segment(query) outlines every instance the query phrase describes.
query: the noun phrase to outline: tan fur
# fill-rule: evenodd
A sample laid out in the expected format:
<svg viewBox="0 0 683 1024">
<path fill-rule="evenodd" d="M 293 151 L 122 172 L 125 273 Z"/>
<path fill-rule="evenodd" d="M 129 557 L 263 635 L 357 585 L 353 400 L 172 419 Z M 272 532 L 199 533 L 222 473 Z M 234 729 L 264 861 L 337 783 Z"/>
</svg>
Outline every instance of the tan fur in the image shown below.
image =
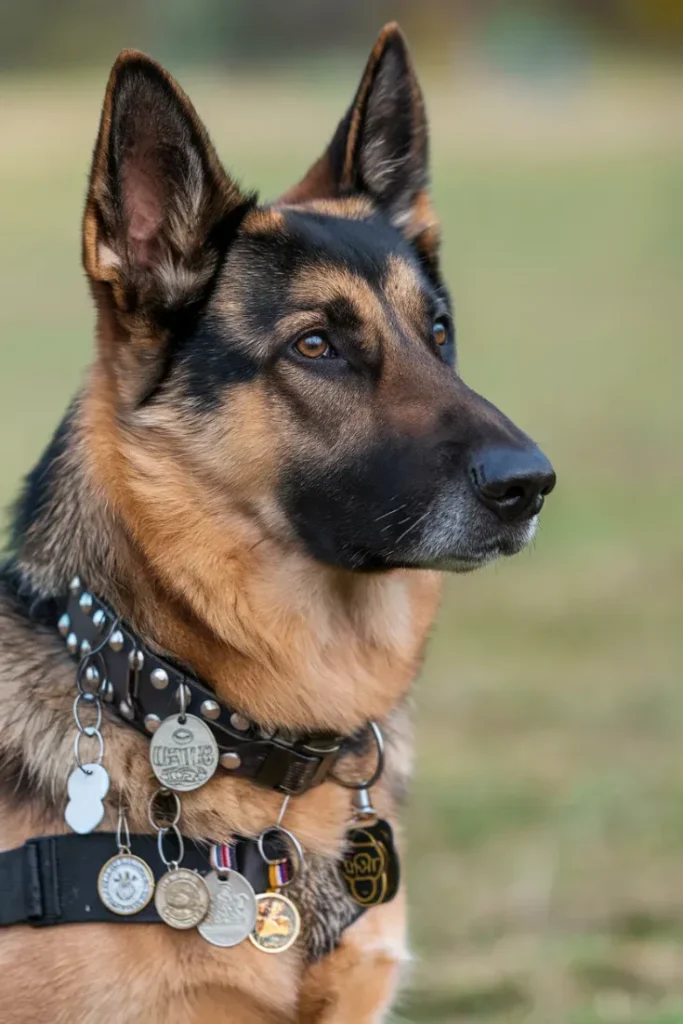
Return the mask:
<svg viewBox="0 0 683 1024">
<path fill-rule="evenodd" d="M 376 211 L 372 202 L 366 196 L 354 195 L 335 199 L 325 198 L 286 202 L 282 201 L 277 204 L 281 208 L 294 207 L 304 212 L 312 212 L 334 217 L 359 220 L 366 220 Z"/>
<path fill-rule="evenodd" d="M 362 918 L 348 929 L 339 948 L 323 961 L 309 969 L 304 988 L 299 1011 L 300 1024 L 376 1024 L 382 1020 L 382 1007 L 390 1001 L 407 965 L 406 946 L 405 898 L 403 892 L 390 904 L 377 908 L 377 912 Z"/>
</svg>

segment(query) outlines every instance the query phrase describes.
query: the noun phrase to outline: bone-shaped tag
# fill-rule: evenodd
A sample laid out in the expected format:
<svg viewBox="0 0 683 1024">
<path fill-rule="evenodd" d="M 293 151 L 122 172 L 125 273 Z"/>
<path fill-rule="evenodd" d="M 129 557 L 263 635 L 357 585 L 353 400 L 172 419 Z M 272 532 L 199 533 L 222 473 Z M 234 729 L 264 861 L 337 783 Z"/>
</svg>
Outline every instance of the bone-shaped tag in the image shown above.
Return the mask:
<svg viewBox="0 0 683 1024">
<path fill-rule="evenodd" d="M 104 807 L 103 800 L 109 789 L 109 775 L 102 765 L 91 763 L 75 768 L 68 779 L 68 793 L 69 799 L 65 811 L 65 821 L 73 831 L 79 834 L 86 834 L 92 832 L 102 820 L 104 815 Z"/>
</svg>

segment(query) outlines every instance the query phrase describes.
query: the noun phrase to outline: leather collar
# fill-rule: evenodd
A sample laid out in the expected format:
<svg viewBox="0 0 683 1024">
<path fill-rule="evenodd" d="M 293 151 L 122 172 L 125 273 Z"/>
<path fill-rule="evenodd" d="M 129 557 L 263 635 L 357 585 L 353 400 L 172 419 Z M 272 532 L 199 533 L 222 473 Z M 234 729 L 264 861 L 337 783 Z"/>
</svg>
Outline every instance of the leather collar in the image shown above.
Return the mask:
<svg viewBox="0 0 683 1024">
<path fill-rule="evenodd" d="M 337 735 L 314 733 L 297 737 L 283 730 L 268 733 L 219 699 L 215 693 L 188 671 L 155 653 L 120 619 L 106 603 L 87 590 L 77 576 L 71 582 L 68 595 L 57 601 L 57 627 L 69 651 L 90 676 L 91 687 L 99 684 L 101 695 L 122 720 L 149 736 L 165 718 L 180 711 L 184 692 L 186 711 L 202 719 L 210 727 L 218 744 L 221 767 L 233 775 L 251 779 L 258 784 L 284 794 L 299 795 L 325 781 L 343 750 L 344 738 Z M 108 641 L 100 653 L 90 654 L 108 636 Z"/>
</svg>

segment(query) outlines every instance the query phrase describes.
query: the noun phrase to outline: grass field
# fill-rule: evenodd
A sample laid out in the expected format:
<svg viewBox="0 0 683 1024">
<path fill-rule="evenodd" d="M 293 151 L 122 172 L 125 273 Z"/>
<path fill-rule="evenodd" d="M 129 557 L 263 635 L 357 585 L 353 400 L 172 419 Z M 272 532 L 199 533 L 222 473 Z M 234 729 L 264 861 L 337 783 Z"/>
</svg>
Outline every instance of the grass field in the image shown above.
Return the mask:
<svg viewBox="0 0 683 1024">
<path fill-rule="evenodd" d="M 674 1024 L 683 1021 L 683 534 L 683 334 L 683 79 L 640 70 L 594 76 L 578 87 L 535 93 L 520 84 L 509 91 L 475 77 L 427 88 L 434 122 L 435 191 L 445 227 L 445 267 L 456 296 L 462 374 L 535 436 L 554 461 L 559 479 L 534 550 L 481 574 L 452 581 L 419 687 L 419 754 L 409 822 L 412 922 L 416 953 L 413 987 L 396 1021 L 552 1024 Z M 88 357 L 92 316 L 79 265 L 79 221 L 83 189 L 104 78 L 79 81 L 0 79 L 0 502 L 5 506 L 56 421 Z M 283 187 L 316 156 L 351 92 L 338 84 L 187 82 L 228 163 L 268 195 Z"/>
</svg>

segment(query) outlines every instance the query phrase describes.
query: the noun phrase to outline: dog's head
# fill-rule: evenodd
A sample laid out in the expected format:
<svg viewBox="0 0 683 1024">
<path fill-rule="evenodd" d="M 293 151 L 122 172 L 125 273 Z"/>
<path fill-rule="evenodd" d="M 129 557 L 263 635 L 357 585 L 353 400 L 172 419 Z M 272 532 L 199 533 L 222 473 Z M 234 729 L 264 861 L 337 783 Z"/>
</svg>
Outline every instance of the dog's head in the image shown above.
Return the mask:
<svg viewBox="0 0 683 1024">
<path fill-rule="evenodd" d="M 260 205 L 226 174 L 190 102 L 164 70 L 140 53 L 122 53 L 111 74 L 95 153 L 84 225 L 84 258 L 99 310 L 98 387 L 115 409 L 116 487 L 135 504 L 138 523 L 182 525 L 190 504 L 197 544 L 241 524 L 247 535 L 301 548 L 320 561 L 349 570 L 431 567 L 463 570 L 521 549 L 533 537 L 538 513 L 555 480 L 551 466 L 535 445 L 496 408 L 465 385 L 457 371 L 453 309 L 439 270 L 439 233 L 428 190 L 428 136 L 423 100 L 402 34 L 391 24 L 379 35 L 354 100 L 326 152 L 299 183 L 274 204 Z"/>
</svg>

